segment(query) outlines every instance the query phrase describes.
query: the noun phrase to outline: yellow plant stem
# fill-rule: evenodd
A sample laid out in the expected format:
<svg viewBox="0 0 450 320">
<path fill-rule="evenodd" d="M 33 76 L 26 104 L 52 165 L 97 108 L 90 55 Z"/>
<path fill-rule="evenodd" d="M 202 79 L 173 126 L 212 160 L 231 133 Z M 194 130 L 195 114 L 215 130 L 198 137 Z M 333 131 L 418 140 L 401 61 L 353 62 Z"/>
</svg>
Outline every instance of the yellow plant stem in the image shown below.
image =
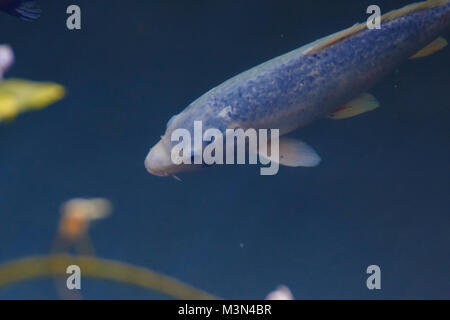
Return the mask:
<svg viewBox="0 0 450 320">
<path fill-rule="evenodd" d="M 163 275 L 142 267 L 136 266 L 122 262 L 88 256 L 61 254 L 55 254 L 44 256 L 32 256 L 9 262 L 0 265 L 0 287 L 23 281 L 29 280 L 41 277 L 69 276 L 66 272 L 68 265 L 76 265 L 80 267 L 82 276 L 108 280 L 129 284 L 156 291 L 178 299 L 199 300 L 219 299 L 214 296 L 183 283 L 173 278 Z"/>
</svg>

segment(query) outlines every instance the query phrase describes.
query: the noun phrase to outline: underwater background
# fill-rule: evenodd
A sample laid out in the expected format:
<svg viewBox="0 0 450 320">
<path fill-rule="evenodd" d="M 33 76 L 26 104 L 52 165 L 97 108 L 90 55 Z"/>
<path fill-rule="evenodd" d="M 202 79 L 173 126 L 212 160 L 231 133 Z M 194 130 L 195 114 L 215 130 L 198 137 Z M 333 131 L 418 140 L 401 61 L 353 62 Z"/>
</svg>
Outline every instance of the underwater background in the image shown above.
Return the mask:
<svg viewBox="0 0 450 320">
<path fill-rule="evenodd" d="M 450 49 L 446 48 L 426 58 L 407 61 L 370 91 L 381 103 L 380 109 L 350 119 L 334 121 L 324 119 L 294 133 L 316 149 L 323 159 L 317 168 L 281 168 L 276 176 L 259 176 L 259 166 L 226 166 L 180 175 L 183 181 L 152 176 L 144 168 L 144 157 L 164 131 L 167 120 L 208 90 L 242 71 L 322 37 L 367 19 L 366 8 L 373 3 L 379 5 L 383 13 L 412 2 L 399 0 L 231 1 L 197 1 L 87 0 L 59 1 L 41 0 L 43 12 L 40 20 L 31 24 L 0 12 L 0 43 L 8 43 L 15 49 L 16 63 L 6 76 L 59 82 L 67 88 L 67 97 L 45 110 L 20 115 L 13 123 L 0 124 L 0 263 L 31 255 L 49 253 L 57 230 L 61 203 L 75 197 L 103 197 L 111 200 L 114 210 L 112 216 L 92 227 L 90 234 L 98 256 L 139 265 L 173 277 L 212 294 L 227 299 L 262 299 L 279 284 L 288 285 L 296 299 L 450 299 L 450 151 Z M 168 296 L 130 286 L 92 279 L 82 279 L 82 294 L 85 299 L 160 299 Z M 58 299 L 52 279 L 38 279 L 0 288 L 0 299 Z M 82 12 L 82 30 L 72 32 L 66 28 L 66 8 L 72 4 L 80 5 Z M 373 263 L 381 267 L 381 290 L 368 290 L 366 268 Z"/>
</svg>

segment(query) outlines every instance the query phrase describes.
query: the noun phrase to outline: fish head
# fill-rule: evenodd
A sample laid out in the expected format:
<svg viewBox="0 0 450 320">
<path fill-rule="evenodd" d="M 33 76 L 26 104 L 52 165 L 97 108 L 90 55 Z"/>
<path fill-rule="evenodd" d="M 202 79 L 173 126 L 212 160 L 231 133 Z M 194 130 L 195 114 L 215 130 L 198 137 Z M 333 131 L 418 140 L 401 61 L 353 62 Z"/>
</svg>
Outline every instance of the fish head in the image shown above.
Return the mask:
<svg viewBox="0 0 450 320">
<path fill-rule="evenodd" d="M 200 170 L 210 167 L 204 163 L 200 163 L 194 164 L 194 159 L 203 154 L 204 149 L 210 142 L 202 140 L 199 146 L 194 143 L 195 127 L 199 122 L 202 123 L 202 139 L 205 131 L 210 128 L 215 128 L 218 124 L 214 118 L 205 113 L 205 109 L 189 108 L 174 116 L 168 121 L 164 135 L 161 138 L 150 150 L 145 160 L 145 166 L 148 172 L 157 176 L 168 176 L 187 171 Z M 181 152 L 179 147 L 181 141 L 188 141 Z M 180 131 L 185 133 L 190 136 L 187 140 L 180 136 Z"/>
<path fill-rule="evenodd" d="M 151 148 L 145 160 L 145 167 L 150 174 L 164 177 L 173 175 L 177 173 L 192 170 L 193 165 L 185 164 L 178 164 L 173 161 L 172 156 L 172 148 L 176 142 L 171 141 L 172 132 L 182 126 L 183 126 L 183 121 L 179 121 L 183 117 L 179 114 L 174 116 L 168 121 L 164 135 L 162 135 L 160 140 Z"/>
<path fill-rule="evenodd" d="M 185 170 L 182 169 L 183 165 L 178 165 L 173 162 L 171 156 L 171 150 L 170 145 L 166 145 L 164 135 L 150 150 L 145 160 L 145 166 L 148 172 L 153 175 L 158 176 L 169 176 Z"/>
</svg>

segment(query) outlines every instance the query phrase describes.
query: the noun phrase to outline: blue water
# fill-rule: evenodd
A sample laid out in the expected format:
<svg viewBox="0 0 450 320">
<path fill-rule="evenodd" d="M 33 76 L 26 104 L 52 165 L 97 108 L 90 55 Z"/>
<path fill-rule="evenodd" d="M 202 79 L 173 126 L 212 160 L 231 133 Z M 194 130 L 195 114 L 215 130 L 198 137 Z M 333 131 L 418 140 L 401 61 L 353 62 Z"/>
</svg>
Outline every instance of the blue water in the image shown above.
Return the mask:
<svg viewBox="0 0 450 320">
<path fill-rule="evenodd" d="M 292 135 L 311 144 L 323 158 L 317 168 L 281 168 L 277 176 L 260 176 L 257 166 L 225 166 L 200 172 L 181 175 L 183 182 L 150 176 L 142 164 L 149 149 L 164 131 L 167 120 L 200 95 L 228 78 L 264 61 L 367 18 L 366 9 L 373 1 L 350 0 L 282 1 L 118 1 L 42 1 L 43 16 L 38 22 L 28 23 L 0 13 L 0 42 L 11 44 L 16 52 L 16 63 L 7 76 L 60 82 L 68 88 L 68 95 L 63 101 L 42 111 L 24 114 L 14 122 L 0 127 L 0 263 L 33 254 L 48 254 L 56 231 L 61 203 L 73 197 L 106 197 L 114 203 L 114 213 L 111 217 L 94 225 L 89 233 L 99 256 L 140 265 L 176 278 L 220 297 L 239 299 L 260 299 L 279 284 L 287 285 L 297 299 L 333 298 L 348 299 L 450 298 L 450 186 L 449 182 L 450 94 L 450 48 L 426 58 L 406 62 L 371 90 L 382 105 L 378 110 L 354 118 L 340 121 L 322 120 Z M 121 298 L 167 298 L 158 293 L 103 281 L 84 279 L 82 293 L 86 299 Z M 52 280 L 40 279 L 0 289 L 0 299 L 23 298 L 58 298 Z M 82 8 L 82 31 L 69 31 L 66 27 L 66 7 L 76 3 Z M 371 263 L 381 267 L 382 290 L 368 290 L 366 269 Z M 411 1 L 376 0 L 383 12 L 403 6 Z"/>
</svg>

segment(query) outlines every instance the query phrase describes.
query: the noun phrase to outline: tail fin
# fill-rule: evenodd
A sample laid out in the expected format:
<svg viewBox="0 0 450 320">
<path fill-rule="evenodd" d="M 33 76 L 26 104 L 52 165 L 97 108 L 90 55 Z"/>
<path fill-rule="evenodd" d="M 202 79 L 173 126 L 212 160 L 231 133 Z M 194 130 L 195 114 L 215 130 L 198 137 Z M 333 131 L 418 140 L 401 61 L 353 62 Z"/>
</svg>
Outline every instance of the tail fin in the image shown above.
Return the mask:
<svg viewBox="0 0 450 320">
<path fill-rule="evenodd" d="M 38 20 L 42 12 L 42 11 L 37 1 L 33 0 L 17 0 L 8 5 L 5 11 L 12 15 L 20 18 L 26 21 L 33 21 Z"/>
</svg>

